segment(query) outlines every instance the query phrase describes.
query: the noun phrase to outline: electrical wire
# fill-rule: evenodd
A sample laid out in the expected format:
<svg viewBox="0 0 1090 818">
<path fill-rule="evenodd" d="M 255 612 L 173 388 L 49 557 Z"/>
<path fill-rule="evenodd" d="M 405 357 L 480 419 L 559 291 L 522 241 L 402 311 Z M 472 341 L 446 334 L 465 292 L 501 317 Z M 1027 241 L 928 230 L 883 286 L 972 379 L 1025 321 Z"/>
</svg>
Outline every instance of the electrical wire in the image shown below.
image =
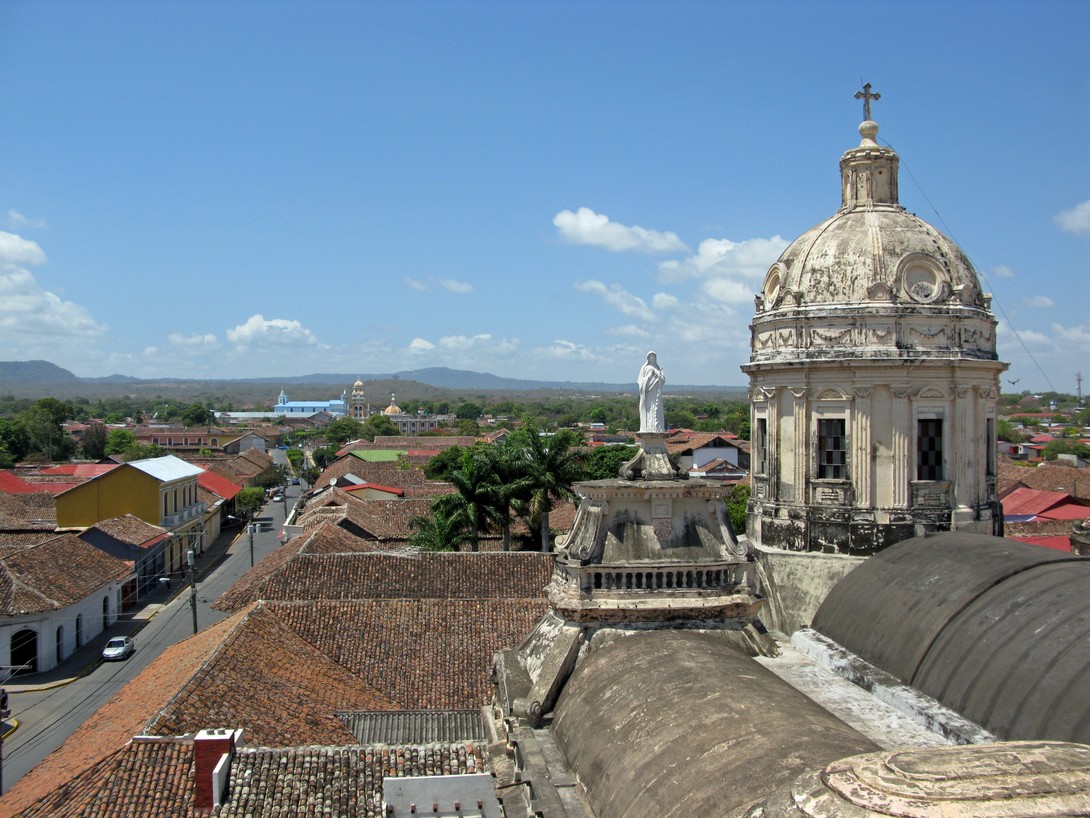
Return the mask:
<svg viewBox="0 0 1090 818">
<path fill-rule="evenodd" d="M 1033 363 L 1053 392 L 1058 392 L 1050 378 L 1026 344 L 1006 312 L 1000 299 L 984 273 L 977 269 L 977 273 L 991 292 L 993 303 L 997 306 L 1005 322 L 1018 341 L 1023 350 Z M 938 210 L 932 202 L 923 187 L 916 178 L 905 160 L 901 157 L 900 164 L 906 171 L 942 226 L 947 236 L 960 245 L 953 233 Z M 887 140 L 881 139 L 882 143 L 892 150 L 896 150 Z"/>
</svg>

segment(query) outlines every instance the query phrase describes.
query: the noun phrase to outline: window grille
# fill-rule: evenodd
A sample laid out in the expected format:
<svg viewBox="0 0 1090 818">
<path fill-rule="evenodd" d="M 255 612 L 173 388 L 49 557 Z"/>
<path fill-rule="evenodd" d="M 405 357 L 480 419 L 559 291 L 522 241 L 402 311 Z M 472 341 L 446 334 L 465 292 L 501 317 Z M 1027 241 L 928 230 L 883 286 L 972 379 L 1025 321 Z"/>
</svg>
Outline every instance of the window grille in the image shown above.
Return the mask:
<svg viewBox="0 0 1090 818">
<path fill-rule="evenodd" d="M 943 422 L 941 418 L 920 418 L 917 422 L 917 480 L 943 480 Z"/>
<path fill-rule="evenodd" d="M 847 479 L 846 462 L 846 437 L 845 433 L 846 421 L 842 418 L 836 419 L 819 419 L 818 424 L 818 479 Z"/>
</svg>

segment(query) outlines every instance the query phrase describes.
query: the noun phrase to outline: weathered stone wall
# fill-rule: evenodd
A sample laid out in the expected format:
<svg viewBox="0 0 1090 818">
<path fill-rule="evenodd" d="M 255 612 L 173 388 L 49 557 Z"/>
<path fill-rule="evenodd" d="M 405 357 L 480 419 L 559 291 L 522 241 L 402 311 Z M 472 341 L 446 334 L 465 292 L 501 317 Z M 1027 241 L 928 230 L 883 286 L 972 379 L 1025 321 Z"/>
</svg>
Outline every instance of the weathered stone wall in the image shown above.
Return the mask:
<svg viewBox="0 0 1090 818">
<path fill-rule="evenodd" d="M 760 614 L 761 621 L 770 629 L 789 635 L 801 627 L 810 625 L 814 615 L 833 586 L 848 573 L 864 561 L 865 557 L 809 552 L 794 552 L 755 546 L 754 555 L 756 559 L 759 593 L 766 597 L 767 601 Z"/>
</svg>

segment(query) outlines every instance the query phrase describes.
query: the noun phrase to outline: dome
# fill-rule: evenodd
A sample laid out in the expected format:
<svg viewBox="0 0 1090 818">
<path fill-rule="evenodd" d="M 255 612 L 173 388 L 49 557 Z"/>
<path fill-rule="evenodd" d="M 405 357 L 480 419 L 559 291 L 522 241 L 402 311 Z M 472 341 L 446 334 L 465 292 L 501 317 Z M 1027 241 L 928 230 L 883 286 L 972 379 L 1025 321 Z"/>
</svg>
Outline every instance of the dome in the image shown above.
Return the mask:
<svg viewBox="0 0 1090 818">
<path fill-rule="evenodd" d="M 390 405 L 383 410 L 384 415 L 390 416 L 403 414 L 402 410 L 396 403 L 396 396 L 392 392 Z"/>
<path fill-rule="evenodd" d="M 898 154 L 875 141 L 879 126 L 869 119 L 859 126 L 863 142 L 840 158 L 842 206 L 838 212 L 794 240 L 770 268 L 756 302 L 752 360 L 801 360 L 841 354 L 845 348 L 867 348 L 877 357 L 916 357 L 933 354 L 995 360 L 995 323 L 990 311 L 990 297 L 982 292 L 976 271 L 960 247 L 932 225 L 905 210 L 898 202 Z M 795 331 L 801 317 L 807 318 L 809 333 Z M 954 322 L 965 328 L 953 333 Z"/>
</svg>

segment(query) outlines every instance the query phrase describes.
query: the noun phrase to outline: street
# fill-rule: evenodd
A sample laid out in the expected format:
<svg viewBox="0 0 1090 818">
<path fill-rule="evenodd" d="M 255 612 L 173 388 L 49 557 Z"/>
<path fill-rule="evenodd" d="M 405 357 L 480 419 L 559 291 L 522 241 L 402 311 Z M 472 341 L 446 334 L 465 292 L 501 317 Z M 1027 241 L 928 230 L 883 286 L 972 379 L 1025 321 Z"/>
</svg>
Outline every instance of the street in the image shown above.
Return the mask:
<svg viewBox="0 0 1090 818">
<path fill-rule="evenodd" d="M 194 634 L 189 585 L 176 583 L 174 598 L 165 604 L 146 623 L 132 619 L 129 613 L 59 666 L 60 676 L 75 680 L 47 689 L 12 692 L 10 698 L 11 717 L 4 722 L 18 721 L 18 728 L 2 744 L 2 783 L 4 792 L 57 747 L 114 694 L 135 677 L 168 647 Z M 227 617 L 209 605 L 251 568 L 251 544 L 245 527 L 227 529 L 197 562 L 197 621 L 201 630 Z M 254 522 L 263 523 L 253 537 L 253 558 L 255 562 L 278 547 L 286 511 L 290 510 L 300 495 L 301 487 L 288 485 L 285 492 L 285 502 L 267 503 Z M 80 677 L 84 668 L 95 663 L 108 636 L 133 633 L 137 650 L 127 661 L 99 663 Z M 42 680 L 27 676 L 17 682 L 32 685 Z"/>
</svg>

